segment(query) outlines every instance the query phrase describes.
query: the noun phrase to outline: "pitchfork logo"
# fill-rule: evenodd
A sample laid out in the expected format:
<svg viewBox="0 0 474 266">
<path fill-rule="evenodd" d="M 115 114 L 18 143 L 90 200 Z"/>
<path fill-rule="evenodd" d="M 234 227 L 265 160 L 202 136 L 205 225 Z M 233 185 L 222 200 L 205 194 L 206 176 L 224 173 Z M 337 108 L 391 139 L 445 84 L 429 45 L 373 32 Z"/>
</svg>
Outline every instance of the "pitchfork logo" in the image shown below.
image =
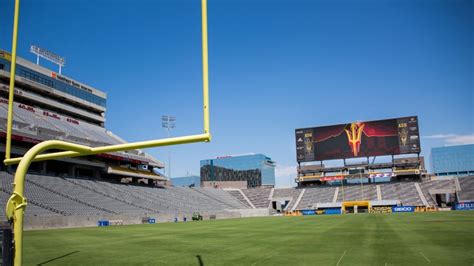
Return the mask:
<svg viewBox="0 0 474 266">
<path fill-rule="evenodd" d="M 344 129 L 347 135 L 348 139 L 348 143 L 354 156 L 357 157 L 360 150 L 361 138 L 365 125 L 364 123 L 358 122 L 353 122 L 355 123 L 351 123 L 350 130 L 346 129 Z"/>
</svg>

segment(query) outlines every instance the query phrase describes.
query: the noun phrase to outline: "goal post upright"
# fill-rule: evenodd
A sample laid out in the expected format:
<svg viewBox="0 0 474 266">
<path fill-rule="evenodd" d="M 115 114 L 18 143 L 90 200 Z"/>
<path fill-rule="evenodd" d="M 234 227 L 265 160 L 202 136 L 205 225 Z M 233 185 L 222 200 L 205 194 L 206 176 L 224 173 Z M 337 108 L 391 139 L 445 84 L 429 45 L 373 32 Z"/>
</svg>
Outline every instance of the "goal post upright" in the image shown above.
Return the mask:
<svg viewBox="0 0 474 266">
<path fill-rule="evenodd" d="M 71 157 L 75 157 L 105 153 L 138 149 L 166 146 L 200 142 L 211 142 L 210 123 L 209 102 L 208 53 L 207 14 L 207 0 L 201 0 L 202 22 L 202 67 L 203 89 L 203 133 L 199 134 L 177 137 L 145 141 L 113 145 L 98 147 L 93 147 L 57 140 L 47 140 L 35 145 L 25 153 L 23 157 L 11 158 L 11 136 L 13 120 L 13 98 L 14 94 L 16 54 L 18 30 L 19 6 L 20 0 L 15 0 L 14 26 L 13 31 L 12 52 L 9 95 L 9 107 L 7 121 L 7 133 L 4 165 L 19 164 L 14 177 L 13 192 L 6 205 L 6 214 L 9 221 L 13 224 L 14 240 L 14 265 L 21 265 L 23 256 L 23 223 L 24 213 L 27 202 L 24 196 L 24 183 L 27 171 L 32 162 Z M 63 151 L 50 153 L 40 154 L 51 149 Z"/>
<path fill-rule="evenodd" d="M 210 130 L 209 97 L 209 85 L 208 62 L 208 37 L 207 14 L 207 0 L 202 0 L 201 2 L 202 6 L 201 11 L 202 9 L 202 71 L 203 93 L 203 114 L 204 130 L 204 134 L 208 134 L 210 134 Z M 210 135 L 209 135 L 209 142 L 211 137 Z"/>
<path fill-rule="evenodd" d="M 19 12 L 20 4 L 20 0 L 15 0 L 14 11 L 13 29 L 12 40 L 12 45 L 11 64 L 10 71 L 9 94 L 7 117 L 7 123 L 6 142 L 5 155 L 5 159 L 10 159 L 11 153 L 12 123 L 13 125 L 13 113 L 14 91 L 15 80 L 16 68 L 17 46 Z"/>
</svg>

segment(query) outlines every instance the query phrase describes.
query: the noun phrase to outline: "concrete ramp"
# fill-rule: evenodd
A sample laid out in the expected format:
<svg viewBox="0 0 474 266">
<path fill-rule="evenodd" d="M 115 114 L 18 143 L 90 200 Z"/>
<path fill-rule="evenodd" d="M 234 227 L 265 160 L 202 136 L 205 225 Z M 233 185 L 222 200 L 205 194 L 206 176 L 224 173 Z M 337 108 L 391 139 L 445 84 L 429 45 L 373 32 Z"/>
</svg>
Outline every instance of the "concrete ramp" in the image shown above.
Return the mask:
<svg viewBox="0 0 474 266">
<path fill-rule="evenodd" d="M 339 187 L 336 187 L 333 198 L 333 201 L 331 202 L 337 202 L 338 195 L 339 191 Z"/>
<path fill-rule="evenodd" d="M 461 188 L 460 183 L 458 177 L 454 177 L 456 191 L 461 191 Z"/>
<path fill-rule="evenodd" d="M 269 195 L 268 200 L 270 200 L 271 201 L 273 197 L 274 194 L 274 190 L 276 189 L 272 188 Z"/>
<path fill-rule="evenodd" d="M 238 190 L 249 205 L 254 209 L 256 209 L 256 207 L 254 205 L 241 189 L 238 189 Z"/>
<path fill-rule="evenodd" d="M 268 200 L 269 200 L 269 203 L 268 208 L 271 209 L 272 207 L 272 201 L 274 192 L 274 188 L 272 188 L 270 192 Z"/>
<path fill-rule="evenodd" d="M 296 201 L 293 206 L 292 205 L 291 211 L 294 211 L 299 204 L 305 192 L 305 188 L 304 190 L 303 188 L 299 195 Z"/>
<path fill-rule="evenodd" d="M 429 206 L 429 205 L 423 193 L 419 184 L 418 183 L 414 183 L 414 185 L 416 189 L 421 200 L 422 201 L 424 206 Z"/>
<path fill-rule="evenodd" d="M 383 200 L 382 199 L 382 197 L 380 185 L 376 185 L 377 199 L 379 201 Z"/>
</svg>

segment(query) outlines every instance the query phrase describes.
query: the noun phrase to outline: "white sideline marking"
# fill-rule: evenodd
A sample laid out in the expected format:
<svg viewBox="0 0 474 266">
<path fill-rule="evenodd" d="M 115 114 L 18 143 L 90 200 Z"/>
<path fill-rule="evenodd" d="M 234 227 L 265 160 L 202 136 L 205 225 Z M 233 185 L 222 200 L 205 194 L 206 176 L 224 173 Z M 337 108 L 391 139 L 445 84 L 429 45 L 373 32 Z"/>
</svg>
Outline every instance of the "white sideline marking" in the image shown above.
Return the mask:
<svg viewBox="0 0 474 266">
<path fill-rule="evenodd" d="M 431 262 L 422 252 L 419 252 L 430 264 Z"/>
<path fill-rule="evenodd" d="M 252 266 L 255 265 L 256 265 L 261 262 L 272 257 L 278 253 L 279 252 L 274 252 L 272 253 L 267 256 L 263 258 L 258 260 L 251 264 Z"/>
<path fill-rule="evenodd" d="M 336 265 L 337 266 L 339 266 L 340 261 L 341 262 L 347 251 L 346 249 L 339 259 Z"/>
</svg>

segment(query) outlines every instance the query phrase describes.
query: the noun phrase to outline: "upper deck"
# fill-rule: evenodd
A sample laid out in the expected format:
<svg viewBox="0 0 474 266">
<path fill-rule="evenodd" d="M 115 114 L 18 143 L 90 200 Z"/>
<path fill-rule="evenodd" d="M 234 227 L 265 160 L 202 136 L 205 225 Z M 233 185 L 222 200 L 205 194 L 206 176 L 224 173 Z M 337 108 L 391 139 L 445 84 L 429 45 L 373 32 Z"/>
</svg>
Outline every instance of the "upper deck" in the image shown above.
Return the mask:
<svg viewBox="0 0 474 266">
<path fill-rule="evenodd" d="M 48 93 L 55 93 L 57 90 L 57 94 L 64 98 L 64 93 L 71 98 L 77 98 L 79 103 L 90 103 L 88 107 L 94 108 L 95 106 L 98 110 L 105 111 L 107 98 L 106 93 L 90 86 L 68 77 L 60 74 L 21 58 L 17 56 L 17 69 L 16 74 L 20 77 L 36 83 L 52 90 L 48 91 Z M 10 73 L 11 56 L 7 51 L 0 50 L 0 69 Z"/>
</svg>

